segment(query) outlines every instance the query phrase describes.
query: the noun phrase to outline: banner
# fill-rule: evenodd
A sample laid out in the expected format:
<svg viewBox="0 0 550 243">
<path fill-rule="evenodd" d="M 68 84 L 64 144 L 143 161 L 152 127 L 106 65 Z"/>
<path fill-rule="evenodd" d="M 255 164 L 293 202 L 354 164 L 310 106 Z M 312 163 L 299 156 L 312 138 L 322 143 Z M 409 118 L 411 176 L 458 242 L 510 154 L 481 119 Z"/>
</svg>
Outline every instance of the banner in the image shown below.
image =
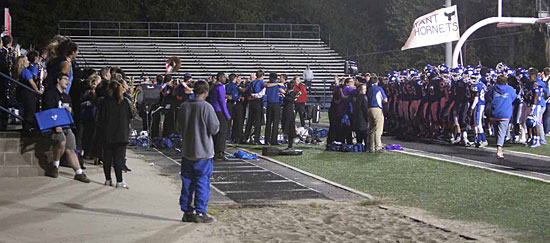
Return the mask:
<svg viewBox="0 0 550 243">
<path fill-rule="evenodd" d="M 402 48 L 403 50 L 439 44 L 449 42 L 460 40 L 459 22 L 458 17 L 457 6 L 455 5 L 450 7 L 437 10 L 421 17 L 415 20 L 413 28 L 408 40 Z"/>
</svg>

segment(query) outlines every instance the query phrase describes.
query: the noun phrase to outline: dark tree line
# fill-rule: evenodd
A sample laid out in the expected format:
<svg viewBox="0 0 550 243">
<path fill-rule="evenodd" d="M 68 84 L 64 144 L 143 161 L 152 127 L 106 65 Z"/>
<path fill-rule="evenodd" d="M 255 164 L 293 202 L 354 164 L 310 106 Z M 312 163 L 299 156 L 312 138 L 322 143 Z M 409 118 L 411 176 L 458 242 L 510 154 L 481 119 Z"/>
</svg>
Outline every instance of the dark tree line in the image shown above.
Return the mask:
<svg viewBox="0 0 550 243">
<path fill-rule="evenodd" d="M 408 38 L 413 22 L 417 17 L 443 6 L 445 0 L 271 0 L 84 0 L 44 0 L 40 1 L 20 0 L 4 0 L 3 7 L 9 7 L 14 20 L 13 27 L 14 34 L 23 47 L 33 43 L 40 47 L 45 45 L 52 36 L 57 33 L 57 24 L 59 20 L 157 21 L 184 22 L 310 23 L 321 25 L 322 39 L 347 59 L 358 61 L 362 71 L 373 72 L 386 72 L 396 69 L 411 67 L 421 68 L 427 63 L 438 64 L 444 61 L 444 45 L 415 49 L 402 52 L 400 48 Z M 498 29 L 493 25 L 484 28 L 474 34 L 463 50 L 465 63 L 477 65 L 480 61 L 485 66 L 494 67 L 498 62 L 503 61 L 512 66 L 535 67 L 541 68 L 547 65 L 545 34 L 539 26 L 528 26 L 503 29 Z M 462 32 L 479 20 L 496 15 L 497 9 L 496 0 L 463 0 L 454 2 L 459 6 L 460 27 Z M 504 0 L 504 16 L 535 16 L 535 0 Z"/>
</svg>

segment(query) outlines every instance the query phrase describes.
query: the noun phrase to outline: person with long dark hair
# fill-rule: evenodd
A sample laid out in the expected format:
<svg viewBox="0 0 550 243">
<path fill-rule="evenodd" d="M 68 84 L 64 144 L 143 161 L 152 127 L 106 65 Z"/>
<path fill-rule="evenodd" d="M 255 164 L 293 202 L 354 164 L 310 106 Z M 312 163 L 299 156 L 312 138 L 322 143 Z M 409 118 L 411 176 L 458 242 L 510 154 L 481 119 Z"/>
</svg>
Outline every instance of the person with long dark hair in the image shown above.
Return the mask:
<svg viewBox="0 0 550 243">
<path fill-rule="evenodd" d="M 72 62 L 78 54 L 78 45 L 68 38 L 61 41 L 57 46 L 55 50 L 56 57 L 48 62 L 48 76 L 46 86 L 55 86 L 55 78 L 59 73 L 63 73 L 67 74 L 69 78 L 69 82 L 65 91 L 68 94 L 72 86 L 73 78 L 73 69 Z"/>
<path fill-rule="evenodd" d="M 105 177 L 105 185 L 112 186 L 113 184 L 111 177 L 111 166 L 115 167 L 114 168 L 117 182 L 115 187 L 129 189 L 128 184 L 122 179 L 122 169 L 124 162 L 130 131 L 130 124 L 131 120 L 134 116 L 131 106 L 128 100 L 123 97 L 123 86 L 117 81 L 112 81 L 109 85 L 109 92 L 108 96 L 104 98 L 98 112 L 98 125 L 104 133 L 98 135 L 104 137 L 103 158 L 103 165 Z"/>
</svg>

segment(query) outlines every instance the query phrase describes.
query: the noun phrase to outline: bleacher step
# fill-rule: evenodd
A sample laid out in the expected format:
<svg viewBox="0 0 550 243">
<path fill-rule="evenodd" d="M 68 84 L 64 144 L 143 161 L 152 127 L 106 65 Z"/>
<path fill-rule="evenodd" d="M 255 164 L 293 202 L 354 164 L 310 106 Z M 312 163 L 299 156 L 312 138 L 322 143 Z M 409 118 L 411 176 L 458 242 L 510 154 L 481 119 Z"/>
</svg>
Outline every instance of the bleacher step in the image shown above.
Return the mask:
<svg viewBox="0 0 550 243">
<path fill-rule="evenodd" d="M 51 141 L 40 134 L 26 134 L 18 132 L 0 132 L 0 178 L 11 177 L 21 177 L 42 176 L 45 174 L 45 170 L 49 169 L 53 160 L 53 154 L 51 150 Z"/>
</svg>

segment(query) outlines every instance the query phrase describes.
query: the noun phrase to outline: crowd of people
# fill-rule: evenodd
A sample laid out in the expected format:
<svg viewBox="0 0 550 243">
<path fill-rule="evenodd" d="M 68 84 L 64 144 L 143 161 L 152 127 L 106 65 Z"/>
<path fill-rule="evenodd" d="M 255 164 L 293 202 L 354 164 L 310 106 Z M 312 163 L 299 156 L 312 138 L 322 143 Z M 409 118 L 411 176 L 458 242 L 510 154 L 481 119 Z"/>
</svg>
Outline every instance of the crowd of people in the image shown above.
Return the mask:
<svg viewBox="0 0 550 243">
<path fill-rule="evenodd" d="M 220 123 L 220 131 L 215 138 L 215 160 L 227 160 L 224 154 L 226 143 L 277 145 L 285 141 L 289 143 L 288 147 L 292 148 L 296 131 L 295 126 L 295 119 L 299 114 L 301 126 L 305 126 L 306 115 L 305 106 L 307 99 L 307 92 L 306 87 L 301 81 L 300 77 L 295 77 L 291 80 L 284 74 L 279 75 L 272 71 L 266 80 L 264 71 L 259 70 L 254 74 L 243 77 L 233 73 L 228 75 L 221 72 L 205 80 L 209 85 L 210 90 L 207 100 L 212 106 Z M 168 137 L 172 134 L 179 133 L 176 129 L 177 119 L 176 115 L 178 107 L 186 101 L 194 98 L 194 86 L 196 82 L 189 73 L 185 73 L 183 80 L 174 80 L 171 74 L 160 75 L 152 80 L 144 80 L 145 83 L 157 85 L 161 93 L 161 97 L 158 102 L 150 107 L 141 106 L 140 108 L 144 123 L 141 129 L 146 130 L 150 129 L 152 137 Z M 284 139 L 280 139 L 279 130 L 283 131 Z M 265 123 L 265 132 L 262 137 L 261 130 Z M 165 116 L 161 127 L 161 115 Z M 151 121 L 148 125 L 146 121 Z"/>
<path fill-rule="evenodd" d="M 494 69 L 480 66 L 449 68 L 444 64 L 436 67 L 428 65 L 421 71 L 414 69 L 393 72 L 381 77 L 368 75 L 360 78 L 335 79 L 333 98 L 329 114 L 331 126 L 329 133 L 328 143 L 335 142 L 353 145 L 353 133 L 357 143 L 369 144 L 365 140 L 367 131 L 371 134 L 377 134 L 377 129 L 370 125 L 374 118 L 366 110 L 374 106 L 367 102 L 379 103 L 387 97 L 387 104 L 382 106 L 385 126 L 388 133 L 404 139 L 417 140 L 428 138 L 444 139 L 455 145 L 483 147 L 488 145 L 487 136 L 497 136 L 497 158 L 503 158 L 502 148 L 505 140 L 511 143 L 520 143 L 532 148 L 546 144 L 545 135 L 550 132 L 550 112 L 546 111 L 546 104 L 550 103 L 548 85 L 550 78 L 550 68 L 546 68 L 541 72 L 534 68 L 525 69 L 521 68 L 515 69 L 510 68 L 503 63 L 499 63 Z M 365 85 L 369 91 L 380 87 L 383 91 L 380 97 L 375 98 L 364 95 Z M 376 148 L 370 147 L 369 151 L 376 151 Z M 469 131 L 475 135 L 469 137 Z"/>
<path fill-rule="evenodd" d="M 21 83 L 16 85 L 5 77 L 0 77 L 0 106 L 17 108 L 23 116 L 23 132 L 39 131 L 34 113 L 54 108 L 67 109 L 74 117 L 75 123 L 68 127 L 56 127 L 46 134 L 52 139 L 54 156 L 53 168 L 47 175 L 57 177 L 60 163 L 63 159 L 74 169 L 76 181 L 91 182 L 83 172 L 85 168 L 81 158 L 94 159 L 94 164 L 103 164 L 106 185 L 121 188 L 130 188 L 123 178 L 123 171 L 131 171 L 125 164 L 126 150 L 131 132 L 131 122 L 137 113 L 142 119 L 142 130 L 150 137 L 170 137 L 174 134 L 182 134 L 182 178 L 183 186 L 180 203 L 184 216 L 183 220 L 207 222 L 211 220 L 206 214 L 209 191 L 208 186 L 213 160 L 226 161 L 225 150 L 226 143 L 265 145 L 280 145 L 283 141 L 292 149 L 297 125 L 305 128 L 308 85 L 314 77 L 309 67 L 304 72 L 305 85 L 298 76 L 289 78 L 286 74 L 266 73 L 261 70 L 245 76 L 220 72 L 205 80 L 194 80 L 191 73 L 185 73 L 180 80 L 168 71 L 153 78 L 144 77 L 141 87 L 130 87 L 125 72 L 118 67 L 106 67 L 99 70 L 84 70 L 77 68 L 78 45 L 67 37 L 55 36 L 41 52 L 29 50 L 24 53 L 12 49 L 13 39 L 4 35 L 0 55 L 0 72 Z M 550 103 L 548 85 L 550 78 L 550 67 L 541 72 L 533 68 L 513 70 L 501 62 L 493 70 L 481 66 L 449 68 L 444 65 L 436 66 L 427 65 L 422 71 L 409 69 L 382 76 L 368 74 L 363 77 L 334 78 L 332 99 L 328 114 L 330 124 L 327 141 L 327 149 L 336 144 L 345 145 L 360 144 L 369 152 L 385 153 L 381 139 L 384 131 L 405 139 L 438 138 L 457 145 L 483 147 L 488 145 L 486 133 L 497 138 L 497 158 L 504 158 L 502 147 L 505 142 L 522 143 L 534 148 L 546 143 L 544 135 L 550 132 L 550 112 L 546 110 L 546 104 Z M 145 93 L 144 85 L 153 86 L 159 99 L 152 102 L 138 102 L 139 92 Z M 5 130 L 8 124 L 7 113 L 1 112 L 0 129 Z M 116 184 L 111 177 L 111 167 L 115 170 Z M 296 124 L 298 114 L 301 122 Z"/>
<path fill-rule="evenodd" d="M 0 106 L 15 109 L 23 119 L 23 133 L 40 132 L 35 116 L 35 112 L 53 109 L 65 109 L 72 114 L 75 122 L 69 126 L 59 126 L 42 132 L 52 140 L 53 155 L 52 168 L 46 171 L 47 175 L 55 178 L 59 176 L 58 167 L 64 162 L 75 170 L 74 179 L 86 183 L 91 182 L 83 172 L 85 168 L 82 158 L 94 158 L 96 164 L 103 164 L 105 175 L 105 184 L 121 188 L 130 188 L 122 177 L 122 171 L 131 171 L 125 164 L 126 148 L 130 134 L 130 121 L 135 115 L 136 111 L 128 95 L 128 87 L 124 72 L 117 68 L 106 68 L 101 71 L 101 76 L 90 70 L 84 72 L 77 67 L 78 45 L 69 38 L 62 36 L 54 36 L 46 48 L 39 52 L 31 49 L 27 50 L 13 48 L 13 38 L 8 35 L 2 37 L 2 50 L 0 54 L 0 70 L 5 76 L 0 77 Z M 6 130 L 9 124 L 6 111 L 1 113 L 0 130 Z M 111 167 L 115 167 L 116 183 L 111 180 Z"/>
</svg>

